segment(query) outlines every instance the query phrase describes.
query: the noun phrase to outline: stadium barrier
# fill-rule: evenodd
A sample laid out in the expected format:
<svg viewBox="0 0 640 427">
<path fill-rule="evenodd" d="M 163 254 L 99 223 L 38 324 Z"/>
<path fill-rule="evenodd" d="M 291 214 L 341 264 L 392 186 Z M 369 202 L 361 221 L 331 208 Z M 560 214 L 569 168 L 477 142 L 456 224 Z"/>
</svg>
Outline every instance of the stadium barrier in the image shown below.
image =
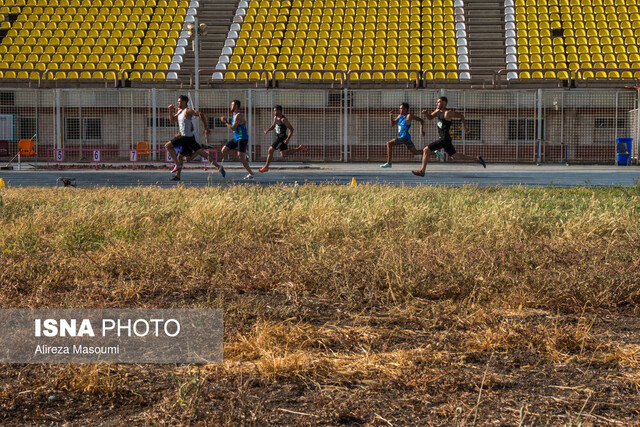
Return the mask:
<svg viewBox="0 0 640 427">
<path fill-rule="evenodd" d="M 235 98 L 241 101 L 249 133 L 249 155 L 252 161 L 264 161 L 274 136 L 263 132 L 273 123 L 273 105 L 281 105 L 295 129 L 291 144 L 303 144 L 310 153 L 297 153 L 281 160 L 322 162 L 383 161 L 386 155 L 386 141 L 397 137 L 397 129 L 389 124 L 388 112 L 397 112 L 400 102 L 408 102 L 414 115 L 423 109 L 432 110 L 438 97 L 444 95 L 449 98 L 449 107 L 464 113 L 471 132 L 465 135 L 458 120 L 453 122 L 452 135 L 457 151 L 471 155 L 481 154 L 490 162 L 557 163 L 586 163 L 615 164 L 616 138 L 640 138 L 639 92 L 635 89 L 552 88 L 487 90 L 483 89 L 324 89 L 311 86 L 304 89 L 271 89 L 253 87 L 230 89 L 169 89 L 147 88 L 89 89 L 76 88 L 38 89 L 0 88 L 0 141 L 7 141 L 6 157 L 0 152 L 0 160 L 9 161 L 17 152 L 17 140 L 30 138 L 35 134 L 35 160 L 56 164 L 49 149 L 76 149 L 64 152 L 62 167 L 75 160 L 91 165 L 92 150 L 101 150 L 99 163 L 130 163 L 128 154 L 141 141 L 147 141 L 151 156 L 140 161 L 160 161 L 164 144 L 175 136 L 178 127 L 169 120 L 167 105 L 175 104 L 179 95 L 187 95 L 205 116 L 211 132 L 208 145 L 219 150 L 233 135 L 219 118 L 229 116 L 228 107 Z M 420 126 L 415 122 L 410 131 L 416 147 L 420 149 L 438 137 L 435 122 L 425 121 L 425 136 L 420 135 Z M 417 161 L 408 151 L 400 147 L 393 151 L 396 161 Z M 205 141 L 202 123 L 195 120 L 198 141 Z M 637 160 L 636 143 L 632 158 Z"/>
<path fill-rule="evenodd" d="M 534 84 L 538 86 L 542 83 L 550 84 L 554 83 L 556 87 L 561 88 L 564 86 L 564 81 L 569 80 L 572 74 L 570 68 L 539 68 L 535 69 L 521 68 L 514 68 L 510 69 L 502 69 L 497 72 L 494 82 L 494 87 L 498 89 L 502 88 L 502 77 L 506 76 L 505 80 L 507 88 L 511 87 L 515 84 Z"/>
<path fill-rule="evenodd" d="M 105 89 L 109 87 L 109 83 L 113 83 L 113 88 L 118 88 L 118 76 L 119 70 L 115 69 L 89 69 L 85 68 L 73 69 L 56 69 L 46 69 L 43 73 L 47 81 L 53 81 L 55 84 L 61 80 L 87 83 L 96 82 L 103 82 Z"/>
<path fill-rule="evenodd" d="M 0 68 L 0 74 L 2 78 L 3 83 L 15 82 L 16 80 L 20 81 L 24 81 L 28 82 L 28 87 L 31 88 L 33 82 L 37 81 L 37 87 L 40 88 L 42 84 L 43 76 L 43 72 L 40 70 L 31 69 L 13 68 Z"/>
<path fill-rule="evenodd" d="M 316 82 L 324 82 L 330 85 L 331 89 L 335 88 L 336 81 L 340 82 L 340 88 L 344 88 L 345 82 L 345 73 L 339 70 L 319 69 L 304 70 L 288 68 L 278 69 L 272 71 L 271 87 L 276 88 L 280 86 L 279 82 L 290 82 L 292 81 L 298 84 L 302 81 L 306 83 L 311 81 Z"/>
<path fill-rule="evenodd" d="M 619 86 L 623 82 L 637 86 L 640 82 L 640 68 L 578 68 L 575 72 L 576 87 L 589 87 L 594 85 L 592 84 L 601 85 L 606 84 Z"/>
</svg>

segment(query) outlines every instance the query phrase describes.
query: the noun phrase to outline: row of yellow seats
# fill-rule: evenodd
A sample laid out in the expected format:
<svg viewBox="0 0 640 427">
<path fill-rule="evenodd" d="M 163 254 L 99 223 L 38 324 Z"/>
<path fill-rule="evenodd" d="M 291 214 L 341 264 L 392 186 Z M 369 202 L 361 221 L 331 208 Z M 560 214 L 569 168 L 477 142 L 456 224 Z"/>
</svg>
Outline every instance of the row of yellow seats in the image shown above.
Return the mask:
<svg viewBox="0 0 640 427">
<path fill-rule="evenodd" d="M 395 15 L 391 17 L 386 16 L 378 20 L 376 16 L 348 15 L 337 15 L 333 16 L 315 15 L 296 15 L 294 16 L 289 16 L 287 20 L 287 24 L 297 23 L 316 24 L 326 24 L 330 25 L 337 24 L 378 24 L 382 23 L 393 24 L 403 24 L 406 22 L 430 22 L 434 25 L 449 25 L 442 19 L 436 20 L 429 16 L 422 17 L 418 16 L 411 17 L 411 20 L 400 20 L 399 16 Z M 249 16 L 245 16 L 243 20 L 243 24 L 263 23 L 284 24 L 281 20 L 279 23 L 277 17 L 273 15 L 253 15 Z"/>
<path fill-rule="evenodd" d="M 561 38 L 566 39 L 573 39 L 576 37 L 621 37 L 625 38 L 628 37 L 640 37 L 640 29 L 636 30 L 630 29 L 598 29 L 600 30 L 592 29 L 578 29 L 574 30 L 564 29 Z M 553 37 L 549 29 L 544 29 L 539 31 L 536 29 L 525 30 L 521 29 L 516 32 L 517 37 Z"/>
<path fill-rule="evenodd" d="M 306 71 L 287 71 L 289 72 L 275 71 L 274 78 L 281 80 L 287 79 L 300 80 L 338 80 L 348 77 L 346 73 L 321 72 L 319 71 L 312 72 Z M 390 81 L 405 80 L 414 80 L 419 77 L 423 77 L 423 73 L 399 72 L 374 72 L 365 71 L 361 72 L 348 74 L 349 80 L 386 80 Z M 228 72 L 224 74 L 224 80 L 259 81 L 263 81 L 271 78 L 271 73 L 257 72 Z M 443 72 L 429 73 L 429 72 L 424 75 L 428 80 L 445 80 L 449 79 L 454 80 L 458 80 L 458 73 L 454 72 Z"/>
<path fill-rule="evenodd" d="M 72 55 L 68 54 L 63 56 L 59 54 L 51 55 L 46 54 L 40 55 L 29 55 L 19 54 L 14 56 L 11 62 L 24 63 L 24 62 L 63 63 L 113 63 L 133 62 L 140 61 L 140 62 L 165 63 L 170 64 L 172 61 L 172 57 L 168 55 L 159 55 L 153 54 L 149 55 L 141 54 L 135 55 L 131 54 L 123 55 L 116 54 L 112 55 L 105 54 L 101 55 L 86 55 L 82 54 L 76 55 Z M 8 56 L 13 54 L 8 54 L 2 57 L 3 60 L 8 60 Z"/>
<path fill-rule="evenodd" d="M 340 8 L 344 9 L 367 8 L 373 7 L 384 8 L 415 7 L 415 6 L 454 7 L 454 0 L 418 0 L 414 1 L 402 0 L 401 1 L 393 0 L 388 1 L 384 0 L 379 1 L 373 0 L 360 0 L 356 1 L 348 0 L 338 0 L 334 1 L 330 0 L 325 1 L 321 0 L 312 1 L 308 0 L 303 1 L 299 0 L 287 1 L 289 0 L 280 1 L 276 0 L 272 1 L 264 0 L 260 2 L 254 0 L 249 3 L 247 10 L 269 8 L 273 7 L 280 8 L 288 8 L 292 7 L 299 8 Z"/>
<path fill-rule="evenodd" d="M 636 13 L 608 14 L 609 15 L 601 14 L 594 15 L 592 14 L 576 14 L 565 16 L 560 16 L 559 14 L 535 13 L 529 13 L 525 14 L 520 14 L 515 16 L 520 17 L 526 17 L 527 20 L 532 21 L 566 22 L 581 22 L 579 21 L 589 22 L 626 21 L 636 22 L 640 20 L 640 14 Z"/>
<path fill-rule="evenodd" d="M 567 6 L 539 6 L 523 8 L 525 7 L 516 7 L 515 10 L 517 14 L 523 11 L 534 13 L 559 13 L 564 15 L 567 14 L 603 13 L 636 13 L 639 8 L 635 5 L 631 5 L 623 4 L 618 6 L 605 6 L 607 7 L 597 6 L 593 7 L 589 6 L 575 6 L 571 7 Z"/>
<path fill-rule="evenodd" d="M 532 7 L 516 7 L 515 10 L 516 14 L 526 13 L 529 14 L 560 14 L 563 18 L 567 18 L 571 19 L 572 15 L 575 16 L 589 14 L 589 15 L 598 14 L 613 14 L 634 13 L 638 13 L 638 7 L 635 5 L 623 5 L 621 6 L 595 7 L 586 6 L 582 7 L 575 7 L 571 8 L 567 7 L 558 7 L 554 6 L 548 7 L 544 6 Z"/>
<path fill-rule="evenodd" d="M 613 6 L 631 4 L 631 3 L 635 4 L 635 0 L 564 0 L 515 0 L 515 6 L 541 6 L 552 5 L 569 7 L 581 7 L 585 5 L 592 6 Z"/>
<path fill-rule="evenodd" d="M 39 6 L 33 7 L 26 6 L 20 9 L 19 13 L 26 15 L 36 14 L 37 15 L 59 16 L 80 14 L 84 16 L 103 16 L 127 14 L 128 15 L 147 15 L 151 16 L 155 15 L 186 15 L 188 8 L 184 7 L 175 8 L 171 7 L 164 8 L 136 7 L 131 8 L 127 7 L 122 8 L 118 7 L 107 8 L 85 7 L 59 7 L 55 8 L 50 6 L 44 7 Z M 9 7 L 0 7 L 0 14 L 4 10 Z"/>
<path fill-rule="evenodd" d="M 63 31 L 72 30 L 76 31 L 81 30 L 89 31 L 94 30 L 98 31 L 107 30 L 111 31 L 116 30 L 123 31 L 127 30 L 158 31 L 180 31 L 183 25 L 177 21 L 173 23 L 155 23 L 139 21 L 121 22 L 122 21 L 106 22 L 87 22 L 79 20 L 70 22 L 64 21 L 56 22 L 50 21 L 45 23 L 40 21 L 32 22 L 14 22 L 10 31 L 22 31 L 22 29 L 30 30 L 33 29 L 42 31 L 46 30 L 50 30 L 54 31 L 59 30 Z"/>
<path fill-rule="evenodd" d="M 632 45 L 620 45 L 614 46 L 610 45 L 600 46 L 599 45 L 583 46 L 567 45 L 569 46 L 557 45 L 552 48 L 544 45 L 542 50 L 539 46 L 531 46 L 531 52 L 529 52 L 529 46 L 518 46 L 518 54 L 526 54 L 530 53 L 535 54 L 599 54 L 615 54 L 638 53 L 638 46 L 634 44 Z"/>
<path fill-rule="evenodd" d="M 254 9 L 275 7 L 280 8 L 288 8 L 292 7 L 303 8 L 366 8 L 373 7 L 388 8 L 421 6 L 453 7 L 453 0 L 420 0 L 416 1 L 402 0 L 401 1 L 393 0 L 388 1 L 384 0 L 377 1 L 375 0 L 360 0 L 356 1 L 348 0 L 329 0 L 325 1 L 321 0 L 317 0 L 313 1 L 309 0 L 291 0 L 293 1 L 285 0 L 281 1 L 277 0 L 270 1 L 264 0 L 260 2 L 256 1 L 250 1 L 247 9 Z"/>
<path fill-rule="evenodd" d="M 330 63 L 326 64 L 320 63 L 313 64 L 307 63 L 296 63 L 281 62 L 277 63 L 253 63 L 233 64 L 235 65 L 226 69 L 230 71 L 241 70 L 264 70 L 268 71 L 288 69 L 315 70 L 334 70 L 346 72 L 353 70 L 414 70 L 419 71 L 425 69 L 434 69 L 435 63 L 426 63 L 422 64 L 418 63 L 413 64 L 403 63 L 389 63 L 337 64 Z"/>
<path fill-rule="evenodd" d="M 143 0 L 139 1 L 133 0 L 3 0 L 1 3 L 8 6 L 28 6 L 33 7 L 37 6 L 64 7 L 96 7 L 133 7 L 137 4 L 152 7 L 158 6 L 165 7 L 176 7 L 180 6 L 189 7 L 189 0 Z"/>
<path fill-rule="evenodd" d="M 349 56 L 343 55 L 339 56 L 335 55 L 300 55 L 294 54 L 290 55 L 282 54 L 277 55 L 249 55 L 237 56 L 238 60 L 230 62 L 230 64 L 237 63 L 273 63 L 282 62 L 285 56 L 289 62 L 296 63 L 397 63 L 417 63 L 421 62 L 438 63 L 452 63 L 457 62 L 457 55 L 395 55 L 391 54 L 383 55 L 353 55 Z"/>
<path fill-rule="evenodd" d="M 348 31 L 343 32 L 311 31 L 299 30 L 297 31 L 288 31 L 284 32 L 280 31 L 267 31 L 259 32 L 255 31 L 250 33 L 244 32 L 240 33 L 238 39 L 270 39 L 274 38 L 285 39 L 310 38 L 315 39 L 349 39 L 353 38 L 358 39 L 408 39 L 416 34 L 403 30 L 398 32 L 394 31 L 379 31 L 375 32 L 371 31 L 359 32 L 359 34 L 352 34 Z M 455 33 L 445 33 L 441 36 L 455 38 Z M 430 40 L 437 37 L 428 37 Z"/>
<path fill-rule="evenodd" d="M 582 54 L 554 54 L 556 55 L 548 54 L 543 55 L 535 54 L 530 55 L 524 54 L 518 55 L 518 62 L 523 63 L 542 62 L 540 63 L 559 62 L 584 63 L 590 62 L 623 63 L 629 62 L 640 63 L 640 56 L 637 52 L 633 54 Z"/>
<path fill-rule="evenodd" d="M 413 33 L 408 34 L 401 37 L 392 37 L 388 38 L 382 35 L 378 36 L 358 36 L 341 38 L 328 36 L 321 36 L 316 32 L 308 31 L 310 32 L 299 31 L 293 36 L 274 35 L 273 37 L 257 38 L 259 37 L 244 37 L 237 39 L 236 44 L 242 46 L 249 42 L 265 42 L 269 45 L 277 45 L 281 44 L 286 45 L 304 45 L 306 40 L 332 42 L 338 45 L 345 43 L 356 46 L 373 46 L 374 44 L 407 46 L 410 42 L 415 43 L 423 42 L 421 43 L 440 45 L 455 45 L 455 37 L 433 38 L 429 37 L 419 38 L 419 34 Z"/>
<path fill-rule="evenodd" d="M 404 31 L 408 32 L 427 31 L 429 36 L 433 38 L 437 36 L 455 36 L 454 25 L 440 25 L 432 28 L 431 23 L 398 23 L 363 24 L 342 24 L 340 23 L 327 26 L 321 24 L 315 23 L 308 24 L 304 23 L 274 24 L 267 23 L 265 24 L 255 24 L 244 26 L 239 33 L 239 38 L 246 38 L 252 35 L 258 36 L 267 31 L 272 33 L 276 31 L 284 32 L 307 31 L 327 31 L 331 37 L 340 38 L 352 38 L 352 32 L 356 38 L 355 32 L 360 32 L 359 37 L 364 37 L 366 32 L 387 31 L 392 32 Z M 349 33 L 347 37 L 342 36 L 343 33 Z M 440 33 L 447 30 L 449 34 Z"/>
<path fill-rule="evenodd" d="M 296 38 L 298 39 L 286 39 L 282 40 L 276 39 L 271 40 L 267 39 L 262 39 L 259 41 L 255 39 L 241 39 L 236 42 L 236 46 L 241 47 L 260 47 L 283 46 L 287 47 L 300 46 L 305 46 L 338 47 L 342 46 L 365 47 L 372 47 L 376 45 L 398 47 L 407 47 L 411 45 L 418 45 L 421 40 L 417 38 L 409 40 L 406 39 L 392 40 L 381 39 L 374 42 L 372 39 L 355 39 L 351 40 L 347 39 L 343 40 L 332 39 Z M 435 40 L 437 46 L 444 46 L 439 43 L 445 43 L 447 47 L 451 46 L 455 46 L 455 39 L 452 43 L 448 41 L 439 40 Z"/>
<path fill-rule="evenodd" d="M 287 11 L 273 7 L 275 8 L 255 9 L 247 11 L 245 16 L 261 16 L 277 14 L 281 17 L 283 13 L 294 16 L 300 15 L 305 16 L 340 16 L 345 15 L 368 16 L 393 16 L 397 15 L 420 16 L 437 16 L 441 15 L 454 14 L 454 8 L 450 7 L 442 8 L 437 7 L 431 8 L 432 7 L 394 8 L 385 9 L 377 8 L 368 8 L 346 9 L 338 8 L 334 9 L 312 8 L 292 8 Z"/>
<path fill-rule="evenodd" d="M 101 15 L 97 16 L 87 15 L 74 15 L 76 16 L 66 15 L 62 16 L 58 15 L 48 16 L 50 15 L 38 15 L 33 14 L 29 15 L 22 15 L 25 19 L 16 22 L 76 22 L 103 23 L 110 22 L 114 23 L 119 22 L 129 22 L 129 20 L 135 21 L 156 23 L 159 24 L 166 23 L 183 22 L 182 17 L 164 17 L 157 15 L 119 15 L 121 16 L 111 15 L 107 16 Z M 16 27 L 15 22 L 14 27 Z"/>
<path fill-rule="evenodd" d="M 430 46 L 426 46 L 422 47 L 416 46 L 410 48 L 406 47 L 402 47 L 398 48 L 394 47 L 378 47 L 374 49 L 365 47 L 364 49 L 356 48 L 352 49 L 344 47 L 299 47 L 273 47 L 269 48 L 257 47 L 259 48 L 249 47 L 246 50 L 240 46 L 234 50 L 231 62 L 238 62 L 233 60 L 235 57 L 245 55 L 264 55 L 275 54 L 312 55 L 316 54 L 327 55 L 332 55 L 348 57 L 351 55 L 366 55 L 389 54 L 409 55 L 430 54 L 434 53 L 434 49 Z M 447 48 L 446 54 L 456 55 L 456 48 Z M 435 54 L 445 54 L 445 49 L 439 49 Z"/>
<path fill-rule="evenodd" d="M 30 46 L 79 46 L 98 46 L 102 47 L 111 46 L 147 46 L 151 47 L 156 46 L 174 45 L 176 40 L 157 38 L 146 38 L 143 40 L 136 38 L 131 39 L 122 37 L 117 39 L 95 38 L 88 38 L 84 39 L 78 38 L 72 40 L 67 38 L 60 40 L 56 38 L 39 38 L 36 43 Z M 17 42 L 19 38 L 13 39 L 9 37 L 5 37 L 1 44 L 6 46 L 15 45 L 20 46 L 29 44 Z"/>
<path fill-rule="evenodd" d="M 581 22 L 570 23 L 564 22 L 561 24 L 557 23 L 553 23 L 553 29 L 562 28 L 563 31 L 570 30 L 591 30 L 595 29 L 600 30 L 607 30 L 611 31 L 617 29 L 634 29 L 629 21 L 616 22 L 589 22 L 585 23 Z M 516 24 L 516 28 L 520 30 L 529 28 L 534 29 L 547 30 L 552 29 L 552 27 L 549 22 L 526 21 L 528 22 L 521 21 Z"/>
<path fill-rule="evenodd" d="M 175 31 L 168 31 L 162 30 L 158 31 L 150 30 L 145 31 L 141 30 L 104 30 L 100 31 L 96 30 L 69 30 L 65 31 L 59 30 L 26 30 L 24 29 L 19 31 L 11 30 L 5 37 L 20 37 L 24 39 L 26 44 L 38 44 L 32 41 L 42 38 L 51 38 L 56 37 L 60 39 L 69 38 L 92 38 L 96 39 L 101 38 L 127 38 L 131 39 L 135 37 L 142 38 L 146 37 L 167 39 L 168 38 L 175 39 L 179 38 L 179 32 Z"/>
<path fill-rule="evenodd" d="M 40 55 L 44 54 L 53 55 L 57 54 L 64 55 L 68 54 L 75 55 L 83 54 L 84 55 L 90 55 L 94 54 L 99 55 L 105 54 L 112 55 L 143 54 L 148 55 L 152 54 L 159 55 L 173 55 L 174 51 L 174 46 L 157 47 L 143 46 L 139 47 L 133 46 L 108 46 L 104 47 L 98 46 L 91 47 L 87 46 L 80 47 L 76 46 L 67 47 L 63 46 L 53 47 L 55 46 L 34 46 L 33 48 L 26 46 L 21 47 L 0 45 L 0 55 L 13 54 L 35 54 Z"/>
<path fill-rule="evenodd" d="M 518 45 L 529 46 L 534 46 L 538 45 L 547 46 L 557 45 L 564 46 L 616 46 L 626 46 L 640 43 L 640 38 L 628 37 L 624 39 L 621 37 L 600 37 L 584 37 L 570 38 L 571 40 L 557 38 L 533 37 L 528 38 L 524 37 L 519 37 L 517 40 Z"/>
<path fill-rule="evenodd" d="M 574 47 L 568 46 L 564 49 L 559 46 L 552 48 L 549 46 L 519 46 L 517 50 L 518 54 L 543 54 L 566 53 L 577 53 L 581 54 L 585 53 L 596 54 L 619 53 L 625 53 L 619 48 L 614 49 L 612 46 L 584 46 L 577 49 Z M 629 46 L 625 46 L 624 50 L 628 53 L 636 53 L 640 50 L 637 45 L 631 45 Z"/>
</svg>

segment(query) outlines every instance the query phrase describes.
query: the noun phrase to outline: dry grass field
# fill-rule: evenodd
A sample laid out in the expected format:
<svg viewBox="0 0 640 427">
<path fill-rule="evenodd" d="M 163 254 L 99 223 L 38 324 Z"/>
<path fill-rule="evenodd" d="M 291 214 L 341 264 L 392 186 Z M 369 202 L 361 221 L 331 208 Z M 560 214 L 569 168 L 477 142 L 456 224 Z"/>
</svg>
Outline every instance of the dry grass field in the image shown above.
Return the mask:
<svg viewBox="0 0 640 427">
<path fill-rule="evenodd" d="M 0 425 L 34 424 L 109 425 L 129 424 L 256 425 L 639 425 L 640 415 L 640 187 L 591 189 L 337 187 L 333 186 L 270 187 L 240 186 L 226 188 L 42 189 L 6 189 L 0 195 L 0 308 L 224 308 L 225 361 L 217 365 L 122 365 L 112 364 L 42 365 L 0 364 Z"/>
</svg>

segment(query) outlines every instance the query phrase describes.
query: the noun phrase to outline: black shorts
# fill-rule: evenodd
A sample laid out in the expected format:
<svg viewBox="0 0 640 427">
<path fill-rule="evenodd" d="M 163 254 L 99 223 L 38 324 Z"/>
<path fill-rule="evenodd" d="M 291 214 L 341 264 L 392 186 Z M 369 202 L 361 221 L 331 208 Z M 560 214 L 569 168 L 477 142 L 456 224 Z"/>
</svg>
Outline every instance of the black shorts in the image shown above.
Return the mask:
<svg viewBox="0 0 640 427">
<path fill-rule="evenodd" d="M 452 143 L 452 139 L 449 137 L 443 137 L 429 144 L 428 147 L 432 152 L 434 152 L 440 149 L 444 148 L 445 151 L 449 156 L 453 156 L 456 152 L 456 150 Z"/>
<path fill-rule="evenodd" d="M 175 147 L 181 147 L 180 153 L 184 156 L 188 156 L 196 152 L 202 148 L 196 140 L 194 136 L 178 136 L 171 140 L 171 144 Z"/>
<path fill-rule="evenodd" d="M 227 141 L 226 147 L 227 147 L 232 150 L 236 149 L 240 152 L 242 153 L 246 153 L 247 145 L 248 145 L 248 141 L 247 139 L 243 139 L 238 141 L 234 139 L 233 139 L 228 142 Z"/>
<path fill-rule="evenodd" d="M 392 142 L 397 145 L 404 145 L 409 149 L 415 148 L 415 146 L 412 140 L 398 137 Z"/>
<path fill-rule="evenodd" d="M 287 138 L 287 136 L 285 135 L 281 135 L 283 136 L 279 136 L 272 144 L 271 147 L 275 149 L 276 150 L 284 151 L 288 149 L 288 145 L 284 142 Z"/>
</svg>

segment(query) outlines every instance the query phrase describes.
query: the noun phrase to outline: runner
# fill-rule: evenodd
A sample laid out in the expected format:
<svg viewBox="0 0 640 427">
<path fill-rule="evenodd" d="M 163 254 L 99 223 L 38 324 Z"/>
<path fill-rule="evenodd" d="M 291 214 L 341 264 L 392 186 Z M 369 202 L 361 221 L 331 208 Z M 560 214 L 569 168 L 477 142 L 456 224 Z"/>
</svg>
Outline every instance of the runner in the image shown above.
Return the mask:
<svg viewBox="0 0 640 427">
<path fill-rule="evenodd" d="M 418 171 L 412 171 L 413 175 L 424 177 L 427 164 L 427 160 L 429 151 L 435 151 L 443 148 L 448 155 L 454 160 L 469 160 L 477 162 L 486 168 L 486 164 L 481 156 L 473 157 L 458 153 L 452 143 L 452 139 L 450 135 L 450 130 L 452 119 L 457 118 L 461 120 L 464 130 L 468 134 L 470 131 L 467 126 L 465 118 L 462 114 L 446 108 L 448 101 L 446 97 L 443 96 L 437 99 L 436 109 L 430 114 L 425 108 L 422 112 L 428 120 L 437 119 L 439 138 L 423 149 L 422 168 Z"/>
<path fill-rule="evenodd" d="M 269 171 L 269 166 L 273 158 L 275 150 L 280 150 L 282 156 L 284 157 L 289 154 L 299 151 L 308 152 L 306 148 L 301 145 L 295 148 L 291 149 L 288 148 L 288 143 L 294 132 L 294 128 L 286 117 L 282 114 L 282 106 L 276 105 L 273 109 L 274 118 L 270 127 L 263 132 L 266 134 L 275 128 L 276 134 L 276 139 L 269 148 L 265 165 L 258 171 L 262 173 Z M 289 130 L 287 135 L 287 129 Z"/>
<path fill-rule="evenodd" d="M 234 132 L 234 138 L 229 141 L 222 149 L 222 159 L 231 151 L 237 151 L 238 158 L 249 174 L 243 178 L 246 180 L 251 180 L 255 178 L 246 157 L 246 151 L 248 143 L 248 135 L 244 116 L 240 109 L 241 104 L 239 100 L 235 100 L 231 103 L 230 112 L 232 115 L 232 119 L 230 123 L 224 116 L 220 118 L 221 122 Z"/>
<path fill-rule="evenodd" d="M 398 125 L 398 138 L 387 141 L 387 162 L 379 166 L 382 168 L 392 168 L 392 150 L 395 145 L 405 145 L 410 152 L 415 155 L 421 154 L 420 150 L 416 149 L 409 132 L 411 124 L 414 120 L 420 123 L 421 136 L 425 135 L 423 127 L 424 122 L 422 118 L 409 113 L 409 103 L 402 103 L 399 108 L 399 114 L 394 120 L 393 115 L 393 111 L 389 111 L 389 118 L 391 126 Z"/>
<path fill-rule="evenodd" d="M 179 181 L 181 177 L 181 173 L 183 162 L 185 157 L 190 158 L 199 155 L 205 158 L 218 169 L 224 178 L 226 173 L 223 167 L 216 162 L 210 154 L 205 151 L 195 139 L 193 121 L 193 117 L 199 117 L 203 123 L 205 136 L 210 133 L 205 115 L 198 111 L 188 108 L 189 98 L 185 95 L 179 95 L 177 103 L 178 110 L 174 104 L 168 105 L 170 121 L 173 125 L 177 120 L 179 127 L 179 133 L 170 141 L 165 144 L 166 149 L 175 164 L 171 172 L 176 174 L 171 180 Z M 176 155 L 175 147 L 181 147 L 180 156 Z"/>
</svg>

